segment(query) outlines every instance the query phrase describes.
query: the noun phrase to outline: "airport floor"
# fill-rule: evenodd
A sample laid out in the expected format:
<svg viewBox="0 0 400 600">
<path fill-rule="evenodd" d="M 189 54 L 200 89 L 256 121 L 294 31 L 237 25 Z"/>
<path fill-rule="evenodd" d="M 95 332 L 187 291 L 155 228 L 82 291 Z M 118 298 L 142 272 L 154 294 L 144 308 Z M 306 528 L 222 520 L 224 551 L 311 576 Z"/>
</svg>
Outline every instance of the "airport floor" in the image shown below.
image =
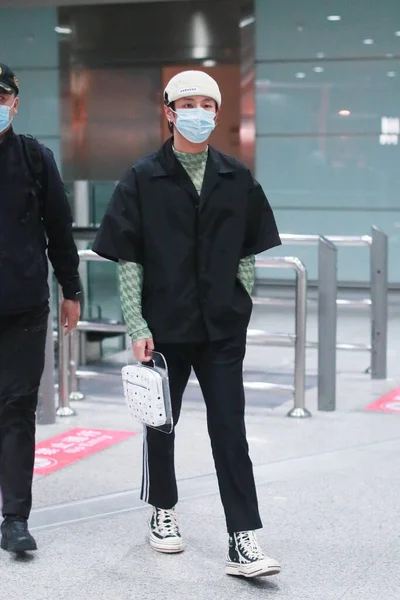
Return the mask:
<svg viewBox="0 0 400 600">
<path fill-rule="evenodd" d="M 396 295 L 390 301 L 388 380 L 372 381 L 366 371 L 369 365 L 368 353 L 339 351 L 337 362 L 337 411 L 328 413 L 317 411 L 317 351 L 307 350 L 307 405 L 313 416 L 306 420 L 290 419 L 286 415 L 294 400 L 287 392 L 247 392 L 247 428 L 264 526 L 258 537 L 269 554 L 281 560 L 282 570 L 279 576 L 251 581 L 228 577 L 224 570 L 227 547 L 227 536 L 206 429 L 204 405 L 198 388 L 188 388 L 176 443 L 176 465 L 181 499 L 177 508 L 187 549 L 180 555 L 159 555 L 149 548 L 147 536 L 148 507 L 138 499 L 141 476 L 141 431 L 126 412 L 118 376 L 101 382 L 81 382 L 86 398 L 75 405 L 77 416 L 59 419 L 55 425 L 38 427 L 38 470 L 34 483 L 34 508 L 30 523 L 40 549 L 33 556 L 16 557 L 0 553 L 1 598 L 12 600 L 207 600 L 253 599 L 292 600 L 398 600 L 400 591 L 400 413 L 367 409 L 373 402 L 400 386 L 400 302 Z M 291 383 L 293 375 L 293 349 L 249 346 L 246 358 L 246 378 Z M 338 341 L 368 342 L 370 327 L 368 314 L 350 309 L 341 312 L 338 323 Z M 87 444 L 87 455 L 81 459 L 78 453 L 70 463 L 51 467 L 53 455 L 45 451 L 53 437 L 61 450 L 66 437 L 72 443 L 80 436 L 94 439 L 97 434 L 99 444 Z M 259 308 L 255 308 L 251 327 L 293 332 L 293 309 Z M 316 339 L 316 311 L 309 312 L 308 339 Z M 99 368 L 118 371 L 117 357 Z"/>
</svg>

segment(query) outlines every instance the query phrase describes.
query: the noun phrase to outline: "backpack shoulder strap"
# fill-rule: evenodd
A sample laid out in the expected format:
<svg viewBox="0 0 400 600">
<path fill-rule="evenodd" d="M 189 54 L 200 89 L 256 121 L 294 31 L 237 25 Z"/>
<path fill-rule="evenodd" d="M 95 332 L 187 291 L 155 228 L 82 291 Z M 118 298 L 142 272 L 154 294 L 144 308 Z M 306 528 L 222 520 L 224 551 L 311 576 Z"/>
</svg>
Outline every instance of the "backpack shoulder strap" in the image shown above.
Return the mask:
<svg viewBox="0 0 400 600">
<path fill-rule="evenodd" d="M 39 193 L 40 198 L 44 185 L 44 160 L 40 144 L 34 137 L 27 135 L 19 135 L 19 138 L 24 156 L 25 162 L 31 176 Z"/>
</svg>

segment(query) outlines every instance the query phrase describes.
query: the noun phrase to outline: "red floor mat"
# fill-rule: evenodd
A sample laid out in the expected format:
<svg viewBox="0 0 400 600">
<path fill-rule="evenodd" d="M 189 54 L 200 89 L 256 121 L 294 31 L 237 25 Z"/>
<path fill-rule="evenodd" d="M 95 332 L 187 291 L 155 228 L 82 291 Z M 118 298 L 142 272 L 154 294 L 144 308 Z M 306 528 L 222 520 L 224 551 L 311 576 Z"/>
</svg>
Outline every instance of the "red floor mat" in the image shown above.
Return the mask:
<svg viewBox="0 0 400 600">
<path fill-rule="evenodd" d="M 47 475 L 100 451 L 110 447 L 135 435 L 135 432 L 76 428 L 62 434 L 41 442 L 36 445 L 35 458 L 35 466 L 34 473 L 38 475 Z"/>
</svg>

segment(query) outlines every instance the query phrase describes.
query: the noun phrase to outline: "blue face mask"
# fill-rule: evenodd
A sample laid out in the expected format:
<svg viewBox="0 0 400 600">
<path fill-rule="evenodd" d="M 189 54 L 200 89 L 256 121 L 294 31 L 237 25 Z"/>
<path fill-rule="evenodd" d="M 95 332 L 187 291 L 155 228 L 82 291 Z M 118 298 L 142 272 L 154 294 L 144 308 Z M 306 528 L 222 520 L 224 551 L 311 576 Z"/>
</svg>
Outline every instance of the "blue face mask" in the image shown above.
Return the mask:
<svg viewBox="0 0 400 600">
<path fill-rule="evenodd" d="M 10 106 L 4 105 L 0 105 L 0 133 L 1 133 L 6 130 L 9 126 L 11 122 L 10 112 L 11 108 L 15 105 Z"/>
<path fill-rule="evenodd" d="M 176 109 L 177 118 L 175 124 L 178 131 L 189 141 L 193 143 L 202 143 L 206 141 L 211 134 L 215 127 L 215 112 L 206 110 L 202 108 L 195 108 L 191 109 Z"/>
</svg>

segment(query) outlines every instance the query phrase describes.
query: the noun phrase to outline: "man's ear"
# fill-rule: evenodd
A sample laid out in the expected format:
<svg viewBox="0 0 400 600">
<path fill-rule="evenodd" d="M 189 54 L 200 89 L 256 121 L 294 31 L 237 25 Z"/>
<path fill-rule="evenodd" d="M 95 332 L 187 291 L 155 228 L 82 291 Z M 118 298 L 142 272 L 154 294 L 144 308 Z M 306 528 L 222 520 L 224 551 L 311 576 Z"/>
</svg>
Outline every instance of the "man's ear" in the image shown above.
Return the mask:
<svg viewBox="0 0 400 600">
<path fill-rule="evenodd" d="M 171 123 L 175 123 L 175 119 L 176 117 L 174 113 L 171 108 L 171 107 L 165 105 L 164 108 L 164 112 L 170 124 Z"/>
<path fill-rule="evenodd" d="M 12 110 L 13 115 L 16 115 L 18 113 L 19 99 L 17 96 L 14 101 L 13 107 Z"/>
</svg>

